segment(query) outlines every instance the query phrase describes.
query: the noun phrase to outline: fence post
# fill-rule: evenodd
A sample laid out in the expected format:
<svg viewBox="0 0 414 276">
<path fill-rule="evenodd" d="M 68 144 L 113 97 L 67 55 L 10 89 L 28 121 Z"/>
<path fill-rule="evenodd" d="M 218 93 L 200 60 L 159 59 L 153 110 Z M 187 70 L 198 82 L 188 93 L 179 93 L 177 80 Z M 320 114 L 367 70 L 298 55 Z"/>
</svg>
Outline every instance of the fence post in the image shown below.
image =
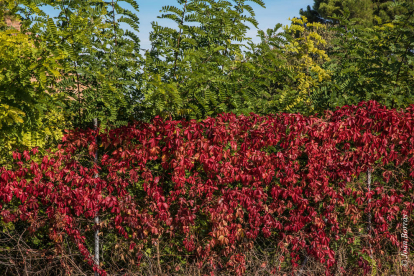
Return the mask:
<svg viewBox="0 0 414 276">
<path fill-rule="evenodd" d="M 308 259 L 308 255 L 306 254 L 305 256 L 302 264 L 301 267 L 296 275 L 297 276 L 301 276 L 305 266 L 307 263 Z"/>
<path fill-rule="evenodd" d="M 368 222 L 367 231 L 369 235 L 368 240 L 368 242 L 370 250 L 370 257 L 373 263 L 374 263 L 374 261 L 372 253 L 372 249 L 370 241 L 371 235 L 371 211 L 369 211 L 368 214 Z M 367 184 L 368 192 L 372 191 L 371 190 L 372 171 L 372 169 L 368 168 L 367 171 Z M 370 204 L 371 200 L 372 199 L 368 198 L 368 205 Z"/>
<path fill-rule="evenodd" d="M 368 192 L 372 191 L 371 190 L 371 175 L 372 177 L 371 172 L 372 174 L 371 169 L 368 169 L 367 172 L 367 180 Z M 368 229 L 367 229 L 369 233 L 371 230 L 371 212 L 369 212 L 368 215 Z M 368 201 L 368 205 L 370 204 L 371 200 L 369 197 Z"/>
<path fill-rule="evenodd" d="M 96 228 L 94 234 L 94 258 L 95 264 L 98 268 L 99 266 L 99 227 L 98 229 L 99 219 L 98 212 L 97 210 L 94 220 L 95 226 Z M 94 159 L 94 164 L 96 165 L 98 162 L 98 150 L 97 148 Z M 98 128 L 98 122 L 97 118 L 95 118 L 93 119 L 94 123 L 94 129 L 97 130 Z M 100 174 L 96 173 L 94 178 L 98 178 Z M 100 276 L 99 275 L 97 271 L 95 271 L 94 275 L 96 276 Z M 95 139 L 95 143 L 98 144 L 97 137 Z M 96 183 L 95 186 L 96 188 Z"/>
</svg>

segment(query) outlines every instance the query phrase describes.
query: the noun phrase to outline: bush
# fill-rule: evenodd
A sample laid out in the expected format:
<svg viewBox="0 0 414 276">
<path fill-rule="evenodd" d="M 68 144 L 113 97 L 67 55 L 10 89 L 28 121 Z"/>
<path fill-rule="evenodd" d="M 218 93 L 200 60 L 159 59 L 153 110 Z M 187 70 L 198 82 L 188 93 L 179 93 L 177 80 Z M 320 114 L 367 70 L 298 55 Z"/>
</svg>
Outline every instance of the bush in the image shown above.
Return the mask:
<svg viewBox="0 0 414 276">
<path fill-rule="evenodd" d="M 404 110 L 390 110 L 374 102 L 364 102 L 356 106 L 346 106 L 318 117 L 308 117 L 298 114 L 259 115 L 241 116 L 226 114 L 200 121 L 173 121 L 157 118 L 150 124 L 139 122 L 102 133 L 92 130 L 84 130 L 68 133 L 57 150 L 39 158 L 35 151 L 14 154 L 14 169 L 1 169 L 0 186 L 1 219 L 3 223 L 24 223 L 31 233 L 47 233 L 60 255 L 75 246 L 92 267 L 94 261 L 91 252 L 94 229 L 105 237 L 104 254 L 108 258 L 96 268 L 104 276 L 104 269 L 113 270 L 110 260 L 123 270 L 135 263 L 147 270 L 152 262 L 156 267 L 155 271 L 162 270 L 172 258 L 176 258 L 177 272 L 185 266 L 198 265 L 205 273 L 219 271 L 241 275 L 252 269 L 246 259 L 252 260 L 252 252 L 258 252 L 270 260 L 264 267 L 274 266 L 269 271 L 273 273 L 285 271 L 287 267 L 295 271 L 304 267 L 309 260 L 319 261 L 327 274 L 342 270 L 352 274 L 373 273 L 385 267 L 397 269 L 387 258 L 376 256 L 391 255 L 402 250 L 402 231 L 414 232 L 403 223 L 403 215 L 412 220 L 414 161 L 414 135 L 413 106 Z M 267 251 L 269 242 L 273 243 L 274 252 Z M 99 223 L 94 223 L 95 216 L 99 216 Z M 156 262 L 150 261 L 153 256 L 157 256 Z M 36 156 L 41 162 L 31 161 Z"/>
</svg>

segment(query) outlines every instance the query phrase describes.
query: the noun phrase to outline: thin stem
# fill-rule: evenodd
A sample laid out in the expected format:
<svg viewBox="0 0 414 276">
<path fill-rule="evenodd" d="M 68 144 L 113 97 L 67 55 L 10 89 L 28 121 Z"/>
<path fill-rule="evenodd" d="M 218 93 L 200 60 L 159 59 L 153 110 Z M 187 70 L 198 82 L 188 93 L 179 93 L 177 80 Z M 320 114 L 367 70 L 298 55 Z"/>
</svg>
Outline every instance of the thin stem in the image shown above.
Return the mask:
<svg viewBox="0 0 414 276">
<path fill-rule="evenodd" d="M 370 250 L 370 257 L 372 261 L 373 263 L 374 261 L 373 255 L 372 253 L 372 249 L 370 241 L 371 235 L 371 213 L 369 210 L 368 215 L 368 242 Z M 371 184 L 372 174 L 372 170 L 369 168 L 367 171 L 367 180 L 368 192 L 372 191 L 371 190 Z M 372 199 L 368 198 L 368 208 L 370 208 L 370 204 L 371 200 Z"/>
<path fill-rule="evenodd" d="M 372 174 L 371 169 L 368 169 L 367 174 L 367 180 L 368 192 L 372 191 L 371 190 L 371 175 L 372 177 L 371 172 Z M 368 230 L 370 233 L 371 229 L 371 214 L 369 211 L 368 216 Z M 370 204 L 371 200 L 369 197 L 368 201 L 368 205 Z"/>
<path fill-rule="evenodd" d="M 180 27 L 179 37 L 178 37 L 176 50 L 175 51 L 174 69 L 174 74 L 173 74 L 177 80 L 177 76 L 175 75 L 176 71 L 176 67 L 178 56 L 178 49 L 180 45 L 180 41 L 182 32 L 182 28 Z M 184 5 L 181 21 L 181 25 L 183 25 L 184 21 L 185 11 L 186 13 L 187 0 Z"/>
<path fill-rule="evenodd" d="M 94 242 L 94 254 L 95 264 L 98 268 L 99 266 L 99 219 L 98 212 L 97 210 L 94 220 L 95 225 Z M 94 125 L 94 130 L 97 131 L 98 127 L 98 120 L 99 119 L 95 118 L 93 119 Z M 98 151 L 97 149 L 95 155 L 94 160 L 94 164 L 97 165 L 98 159 Z M 99 177 L 99 173 L 95 173 L 95 178 Z M 96 271 L 94 272 L 95 276 L 99 276 L 98 272 Z M 96 136 L 95 140 L 96 146 L 98 143 L 97 138 Z M 95 183 L 95 187 L 96 189 L 96 185 Z"/>
<path fill-rule="evenodd" d="M 157 258 L 157 263 L 160 275 L 164 274 L 162 272 L 162 270 L 160 262 L 160 257 L 159 242 L 159 237 L 156 242 Z"/>
<path fill-rule="evenodd" d="M 113 26 L 114 36 L 115 46 L 117 46 L 117 41 L 116 30 L 115 15 L 114 1 L 112 0 L 113 16 Z"/>
</svg>

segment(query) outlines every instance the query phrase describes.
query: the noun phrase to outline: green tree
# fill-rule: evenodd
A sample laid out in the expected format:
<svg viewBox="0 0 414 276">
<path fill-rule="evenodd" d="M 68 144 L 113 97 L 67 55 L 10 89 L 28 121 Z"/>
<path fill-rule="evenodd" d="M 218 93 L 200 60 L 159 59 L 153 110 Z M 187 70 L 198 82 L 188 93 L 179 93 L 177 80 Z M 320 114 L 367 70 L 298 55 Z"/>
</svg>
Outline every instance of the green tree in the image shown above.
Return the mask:
<svg viewBox="0 0 414 276">
<path fill-rule="evenodd" d="M 334 16 L 341 16 L 349 12 L 349 19 L 354 19 L 356 23 L 366 26 L 371 26 L 378 23 L 378 19 L 383 23 L 390 22 L 398 15 L 404 12 L 404 8 L 400 7 L 394 7 L 393 4 L 396 1 L 388 0 L 315 0 L 312 9 L 309 5 L 306 10 L 301 9 L 300 14 L 308 17 L 310 22 L 327 22 L 338 23 L 338 21 L 333 19 Z M 399 2 L 405 2 L 409 3 L 413 0 L 403 0 Z"/>
<path fill-rule="evenodd" d="M 163 15 L 159 17 L 174 21 L 178 28 L 162 27 L 153 22 L 153 31 L 150 36 L 152 44 L 152 49 L 146 53 L 144 72 L 144 84 L 143 88 L 146 98 L 146 107 L 149 114 L 153 115 L 158 114 L 194 118 L 202 118 L 224 112 L 252 112 L 256 96 L 246 89 L 247 83 L 241 78 L 240 68 L 249 64 L 243 58 L 241 42 L 249 40 L 245 32 L 250 28 L 246 25 L 247 21 L 257 27 L 253 9 L 244 0 L 226 1 L 205 1 L 179 0 L 180 8 L 172 6 L 166 6 L 162 8 Z M 260 0 L 252 0 L 258 4 L 264 8 L 264 3 Z"/>
<path fill-rule="evenodd" d="M 328 109 L 333 109 L 337 106 L 356 104 L 361 101 L 375 100 L 391 108 L 397 108 L 406 107 L 414 102 L 413 88 L 414 84 L 414 4 L 400 3 L 395 7 L 405 11 L 389 23 L 379 25 L 368 28 L 358 25 L 353 25 L 344 18 L 337 18 L 345 28 L 336 28 L 336 37 L 333 41 L 334 48 L 330 54 L 331 61 L 324 64 L 323 68 L 332 71 L 332 78 L 316 89 L 314 94 L 319 110 Z"/>
<path fill-rule="evenodd" d="M 139 98 L 139 68 L 140 64 L 139 47 L 139 40 L 133 31 L 138 31 L 138 19 L 135 13 L 123 8 L 118 4 L 122 1 L 114 1 L 107 3 L 100 1 L 59 1 L 54 5 L 59 11 L 59 15 L 52 20 L 56 23 L 56 33 L 51 35 L 47 33 L 43 34 L 47 41 L 53 42 L 53 46 L 63 50 L 67 53 L 67 57 L 63 62 L 65 70 L 62 74 L 62 79 L 58 81 L 57 89 L 64 92 L 68 99 L 67 110 L 69 118 L 78 127 L 92 126 L 93 120 L 97 118 L 101 127 L 125 125 L 129 117 L 137 114 L 133 108 Z M 138 6 L 134 0 L 126 0 L 131 5 L 137 12 Z M 132 31 L 121 28 L 120 23 L 126 23 Z"/>
<path fill-rule="evenodd" d="M 118 0 L 108 3 L 101 1 L 13 1 L 5 0 L 0 3 L 1 9 L 1 23 L 7 18 L 14 18 L 21 23 L 21 29 L 17 30 L 6 26 L 0 27 L 0 110 L 1 154 L 4 158 L 14 149 L 29 149 L 36 146 L 42 148 L 62 138 L 63 130 L 77 127 L 92 126 L 93 118 L 98 118 L 102 127 L 124 124 L 132 118 L 140 117 L 139 106 L 140 95 L 139 86 L 139 40 L 133 31 L 138 31 L 138 18 L 134 13 L 121 7 Z M 59 15 L 53 19 L 41 10 L 46 4 L 59 10 Z M 136 9 L 138 5 L 132 1 L 125 1 Z M 120 27 L 121 23 L 129 25 L 129 31 Z"/>
<path fill-rule="evenodd" d="M 176 22 L 178 29 L 165 28 L 153 23 L 154 30 L 151 34 L 152 49 L 146 53 L 144 72 L 144 93 L 146 97 L 145 105 L 150 116 L 161 114 L 165 116 L 195 118 L 203 118 L 224 112 L 243 113 L 247 114 L 251 112 L 262 114 L 273 112 L 301 110 L 306 113 L 313 109 L 310 99 L 310 89 L 329 76 L 320 66 L 320 62 L 327 58 L 323 49 L 325 42 L 317 32 L 325 27 L 320 24 L 309 23 L 307 30 L 302 19 L 297 19 L 283 32 L 277 33 L 281 25 L 266 31 L 258 31 L 262 41 L 255 45 L 246 35 L 246 19 L 255 25 L 254 12 L 244 1 L 225 2 L 221 1 L 178 1 L 182 9 L 170 6 L 163 7 L 164 14 L 159 18 L 167 18 Z M 238 42 L 246 40 L 246 46 L 244 50 Z M 243 11 L 248 11 L 252 17 L 244 17 Z"/>
</svg>

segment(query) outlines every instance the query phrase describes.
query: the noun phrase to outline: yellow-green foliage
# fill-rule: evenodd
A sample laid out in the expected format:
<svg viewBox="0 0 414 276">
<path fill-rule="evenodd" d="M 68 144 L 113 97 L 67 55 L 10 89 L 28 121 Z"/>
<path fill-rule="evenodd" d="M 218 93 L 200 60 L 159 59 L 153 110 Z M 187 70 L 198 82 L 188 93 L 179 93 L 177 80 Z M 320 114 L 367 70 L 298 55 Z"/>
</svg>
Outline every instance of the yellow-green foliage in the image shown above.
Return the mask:
<svg viewBox="0 0 414 276">
<path fill-rule="evenodd" d="M 281 96 L 280 100 L 280 104 L 284 106 L 286 111 L 290 111 L 301 104 L 305 104 L 309 109 L 313 110 L 312 101 L 312 89 L 318 86 L 321 82 L 330 78 L 330 72 L 322 68 L 319 64 L 322 62 L 329 61 L 329 57 L 324 50 L 320 49 L 327 42 L 318 34 L 318 30 L 326 27 L 319 23 L 308 23 L 306 17 L 302 16 L 302 19 L 296 18 L 291 19 L 292 23 L 290 26 L 285 26 L 285 32 L 292 35 L 292 42 L 285 45 L 284 51 L 289 60 L 289 65 L 294 74 L 295 79 L 297 83 L 296 89 L 292 91 L 285 90 Z"/>
<path fill-rule="evenodd" d="M 64 57 L 64 53 L 57 51 L 52 53 L 39 41 L 34 37 L 21 31 L 9 27 L 0 28 L 0 156 L 0 162 L 4 162 L 12 149 L 26 149 L 38 146 L 43 147 L 50 141 L 61 138 L 63 129 L 65 125 L 59 106 L 59 95 L 53 92 L 53 81 L 60 76 L 59 70 L 62 69 L 58 62 Z M 9 9 L 13 9 L 14 2 L 8 0 L 1 4 Z"/>
</svg>

